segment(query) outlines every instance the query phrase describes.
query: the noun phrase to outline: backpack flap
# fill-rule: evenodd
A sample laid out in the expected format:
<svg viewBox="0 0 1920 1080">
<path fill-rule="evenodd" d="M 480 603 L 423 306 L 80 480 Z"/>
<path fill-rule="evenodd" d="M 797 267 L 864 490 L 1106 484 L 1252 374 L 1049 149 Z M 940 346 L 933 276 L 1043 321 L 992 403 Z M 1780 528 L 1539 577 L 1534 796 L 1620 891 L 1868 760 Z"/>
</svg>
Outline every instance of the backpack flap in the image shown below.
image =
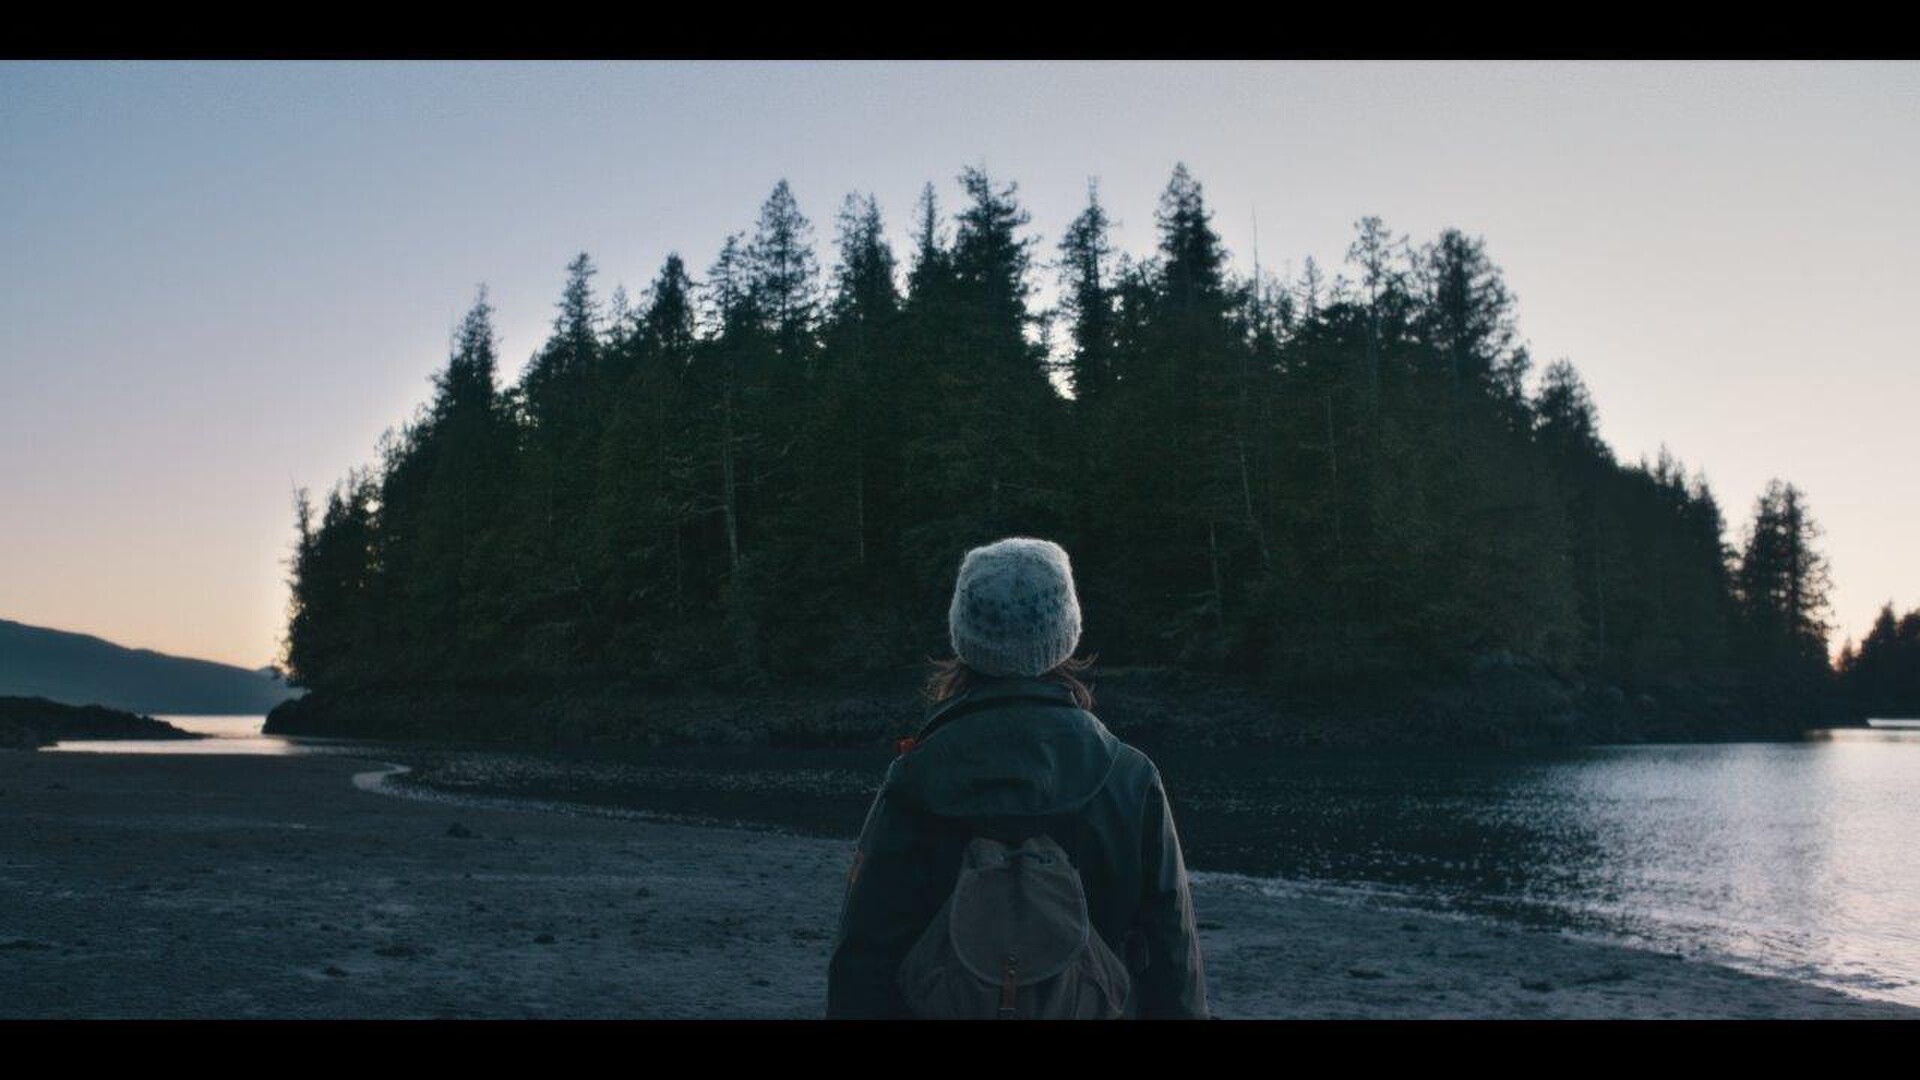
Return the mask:
<svg viewBox="0 0 1920 1080">
<path fill-rule="evenodd" d="M 1008 966 L 1016 968 L 1015 985 L 1028 986 L 1056 976 L 1075 960 L 1086 945 L 1090 930 L 1081 883 L 1065 852 L 1050 838 L 1041 833 L 1012 848 L 988 838 L 975 838 L 968 847 L 949 913 L 948 930 L 956 957 L 975 977 L 998 984 L 1006 980 Z"/>
<path fill-rule="evenodd" d="M 1124 964 L 1089 925 L 1084 894 L 1077 871 L 1057 843 L 1043 833 L 1011 845 L 989 837 L 976 837 L 968 844 L 955 888 L 901 966 L 897 980 L 916 1016 L 944 1018 L 1113 1018 L 1121 1015 L 1131 984 Z"/>
</svg>

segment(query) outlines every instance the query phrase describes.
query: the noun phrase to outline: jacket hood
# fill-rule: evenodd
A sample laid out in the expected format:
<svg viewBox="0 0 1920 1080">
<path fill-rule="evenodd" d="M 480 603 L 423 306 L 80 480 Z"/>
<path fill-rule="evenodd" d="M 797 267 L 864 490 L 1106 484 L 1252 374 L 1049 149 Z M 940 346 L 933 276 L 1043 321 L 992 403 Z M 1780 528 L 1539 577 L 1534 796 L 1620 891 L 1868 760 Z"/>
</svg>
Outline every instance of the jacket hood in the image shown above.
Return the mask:
<svg viewBox="0 0 1920 1080">
<path fill-rule="evenodd" d="M 974 819 L 1051 815 L 1073 811 L 1097 794 L 1112 772 L 1121 744 L 1094 714 L 1078 708 L 1069 687 L 1050 679 L 1014 676 L 986 679 L 939 705 L 928 715 L 912 748 L 893 762 L 885 789 L 902 802 L 939 816 Z"/>
</svg>

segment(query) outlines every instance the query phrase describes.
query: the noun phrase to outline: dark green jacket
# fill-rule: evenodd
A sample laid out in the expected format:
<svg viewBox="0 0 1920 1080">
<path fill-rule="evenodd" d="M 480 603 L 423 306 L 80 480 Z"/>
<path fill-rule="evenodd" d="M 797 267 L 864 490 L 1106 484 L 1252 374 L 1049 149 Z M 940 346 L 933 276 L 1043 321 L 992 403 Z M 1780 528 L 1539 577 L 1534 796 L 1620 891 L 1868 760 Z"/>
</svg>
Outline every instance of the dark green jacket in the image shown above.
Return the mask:
<svg viewBox="0 0 1920 1080">
<path fill-rule="evenodd" d="M 962 852 L 972 836 L 985 834 L 1012 841 L 1044 830 L 1070 854 L 1083 880 L 1091 925 L 1130 965 L 1134 990 L 1127 1012 L 1145 1018 L 1207 1016 L 1204 972 L 1181 848 L 1159 772 L 1147 756 L 1116 738 L 1094 715 L 1077 707 L 1069 688 L 1053 680 L 1012 677 L 985 680 L 934 708 L 910 749 L 893 761 L 869 811 L 850 867 L 841 919 L 829 969 L 827 1015 L 831 1018 L 908 1016 L 895 976 L 908 950 L 932 920 L 957 880 Z"/>
</svg>

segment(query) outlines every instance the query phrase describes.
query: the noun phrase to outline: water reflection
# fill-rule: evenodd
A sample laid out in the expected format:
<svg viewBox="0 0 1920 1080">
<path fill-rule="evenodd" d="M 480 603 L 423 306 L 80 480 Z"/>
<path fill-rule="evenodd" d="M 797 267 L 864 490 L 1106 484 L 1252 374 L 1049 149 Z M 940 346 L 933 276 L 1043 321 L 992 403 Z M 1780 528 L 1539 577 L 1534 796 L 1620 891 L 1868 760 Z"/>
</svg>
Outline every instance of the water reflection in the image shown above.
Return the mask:
<svg viewBox="0 0 1920 1080">
<path fill-rule="evenodd" d="M 1738 964 L 1920 1004 L 1920 861 L 1910 857 L 1912 836 L 1920 835 L 1920 733 L 1836 731 L 1806 742 L 1593 747 L 1580 750 L 1357 755 L 1277 752 L 1262 762 L 1170 748 L 1157 756 L 1183 805 L 1193 864 L 1362 890 L 1375 897 L 1623 936 L 1666 950 L 1705 952 Z"/>
<path fill-rule="evenodd" d="M 224 716 L 155 715 L 158 719 L 205 738 L 160 740 L 66 740 L 58 742 L 42 751 L 130 754 L 203 754 L 282 755 L 303 752 L 301 742 L 286 737 L 262 734 L 265 716 Z"/>
</svg>

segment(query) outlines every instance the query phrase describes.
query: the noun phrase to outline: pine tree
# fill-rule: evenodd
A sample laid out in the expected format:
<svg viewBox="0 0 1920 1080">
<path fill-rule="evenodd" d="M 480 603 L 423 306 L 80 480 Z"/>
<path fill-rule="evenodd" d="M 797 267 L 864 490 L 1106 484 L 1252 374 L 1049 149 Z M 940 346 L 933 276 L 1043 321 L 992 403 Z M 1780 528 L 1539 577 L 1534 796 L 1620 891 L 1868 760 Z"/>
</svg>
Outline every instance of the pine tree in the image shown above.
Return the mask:
<svg viewBox="0 0 1920 1080">
<path fill-rule="evenodd" d="M 1072 222 L 1061 240 L 1062 306 L 1071 323 L 1072 353 L 1069 382 L 1077 402 L 1096 401 L 1114 379 L 1115 331 L 1110 264 L 1113 254 L 1109 233 L 1110 222 L 1098 199 L 1096 184 L 1089 183 L 1087 207 Z"/>
<path fill-rule="evenodd" d="M 601 350 L 600 311 L 590 283 L 597 270 L 584 252 L 571 261 L 551 334 L 523 371 L 517 397 L 525 427 L 514 511 L 518 521 L 504 568 L 511 589 L 504 604 L 511 629 L 520 644 L 517 667 L 537 675 L 559 675 L 572 669 L 595 650 L 594 634 L 606 631 L 606 619 L 588 582 L 593 536 L 578 526 L 590 502 L 594 472 L 578 465 L 600 441 L 606 395 L 598 394 Z"/>
<path fill-rule="evenodd" d="M 371 593 L 376 525 L 373 507 L 375 490 L 370 473 L 357 469 L 331 491 L 319 523 L 315 526 L 309 496 L 303 488 L 296 495 L 297 544 L 290 575 L 291 599 L 284 665 L 292 685 L 314 690 L 353 685 L 381 675 L 381 657 L 365 649 L 359 631 L 378 616 Z"/>
<path fill-rule="evenodd" d="M 891 448 L 905 433 L 899 366 L 892 347 L 901 301 L 895 281 L 895 258 L 887 242 L 877 200 L 848 195 L 838 222 L 838 259 L 828 327 L 830 364 L 822 391 L 823 442 L 839 451 L 824 454 L 823 482 L 838 478 L 846 485 L 852 508 L 848 529 L 855 566 L 867 568 L 873 545 L 888 547 L 892 522 L 892 477 L 887 466 Z"/>
<path fill-rule="evenodd" d="M 694 662 L 698 638 L 685 633 L 699 602 L 690 578 L 687 538 L 698 517 L 697 450 L 687 418 L 683 381 L 696 344 L 695 288 L 679 255 L 668 255 L 623 343 L 618 365 L 627 373 L 617 388 L 598 463 L 601 473 L 594 512 L 599 542 L 594 551 L 595 576 L 610 623 L 602 664 L 610 670 L 649 678 Z"/>
<path fill-rule="evenodd" d="M 969 199 L 958 218 L 951 252 L 954 350 L 941 382 L 952 391 L 953 427 L 944 433 L 949 467 L 970 477 L 952 475 L 940 486 L 956 498 L 967 489 L 981 490 L 986 498 L 959 532 L 974 535 L 1037 527 L 1030 514 L 1058 493 L 1049 474 L 1049 445 L 1042 438 L 1059 405 L 1041 350 L 1026 335 L 1034 319 L 1027 306 L 1033 238 L 1019 235 L 1030 219 L 1015 199 L 1017 184 L 996 187 L 984 171 L 969 167 L 959 178 Z"/>
<path fill-rule="evenodd" d="M 1483 242 L 1450 228 L 1425 250 L 1421 267 L 1427 292 L 1422 334 L 1446 373 L 1457 402 L 1472 400 L 1483 393 L 1510 418 L 1524 415 L 1524 404 L 1517 397 L 1526 369 L 1525 352 L 1514 349 L 1513 297 L 1486 254 Z"/>
<path fill-rule="evenodd" d="M 811 361 L 818 316 L 818 267 L 812 247 L 811 225 L 802 214 L 786 180 L 781 179 L 762 206 L 754 237 L 745 251 L 747 283 L 765 331 L 780 361 L 780 374 L 773 380 L 784 388 L 799 386 L 807 364 Z"/>
<path fill-rule="evenodd" d="M 428 632 L 446 635 L 439 642 L 452 644 L 456 672 L 437 672 L 442 677 L 485 670 L 500 650 L 505 609 L 489 586 L 501 570 L 499 538 L 506 532 L 503 514 L 513 469 L 514 438 L 496 386 L 497 348 L 492 321 L 493 310 L 484 287 L 458 329 L 454 349 L 446 370 L 436 380 L 438 393 L 432 409 L 434 442 L 433 504 L 427 545 L 443 576 L 431 587 L 442 620 Z M 433 641 L 426 641 L 428 652 L 436 651 Z"/>
<path fill-rule="evenodd" d="M 1759 668 L 1824 671 L 1827 667 L 1826 634 L 1830 572 L 1825 558 L 1815 547 L 1820 531 L 1805 508 L 1804 497 L 1793 485 L 1775 479 L 1758 499 L 1736 578 L 1747 662 Z"/>
<path fill-rule="evenodd" d="M 600 346 L 597 305 L 592 294 L 591 278 L 598 272 L 584 251 L 567 265 L 568 276 L 549 340 L 531 361 L 523 377 L 523 390 L 533 424 L 564 427 L 574 420 L 573 412 L 583 405 L 584 386 L 596 367 Z"/>
<path fill-rule="evenodd" d="M 1385 339 L 1405 322 L 1410 310 L 1408 284 L 1412 271 L 1404 264 L 1412 262 L 1404 238 L 1395 241 L 1378 216 L 1367 216 L 1356 224 L 1356 236 L 1347 253 L 1348 261 L 1358 267 L 1368 315 L 1368 336 L 1366 366 L 1366 396 L 1369 409 L 1377 408 L 1381 389 L 1380 381 L 1384 362 Z"/>
<path fill-rule="evenodd" d="M 1159 301 L 1150 334 L 1164 361 L 1169 410 L 1165 417 L 1172 458 L 1185 476 L 1166 502 L 1178 519 L 1168 524 L 1185 534 L 1172 546 L 1187 548 L 1186 574 L 1177 563 L 1167 569 L 1187 586 L 1188 603 L 1172 614 L 1172 626 L 1185 628 L 1179 654 L 1194 662 L 1217 665 L 1240 651 L 1232 631 L 1247 620 L 1227 582 L 1259 580 L 1269 564 L 1261 508 L 1254 505 L 1253 411 L 1272 391 L 1252 365 L 1249 337 L 1226 279 L 1227 255 L 1197 182 L 1183 164 L 1175 166 L 1156 213 L 1159 242 Z M 1337 462 L 1338 445 L 1328 445 Z"/>
</svg>

